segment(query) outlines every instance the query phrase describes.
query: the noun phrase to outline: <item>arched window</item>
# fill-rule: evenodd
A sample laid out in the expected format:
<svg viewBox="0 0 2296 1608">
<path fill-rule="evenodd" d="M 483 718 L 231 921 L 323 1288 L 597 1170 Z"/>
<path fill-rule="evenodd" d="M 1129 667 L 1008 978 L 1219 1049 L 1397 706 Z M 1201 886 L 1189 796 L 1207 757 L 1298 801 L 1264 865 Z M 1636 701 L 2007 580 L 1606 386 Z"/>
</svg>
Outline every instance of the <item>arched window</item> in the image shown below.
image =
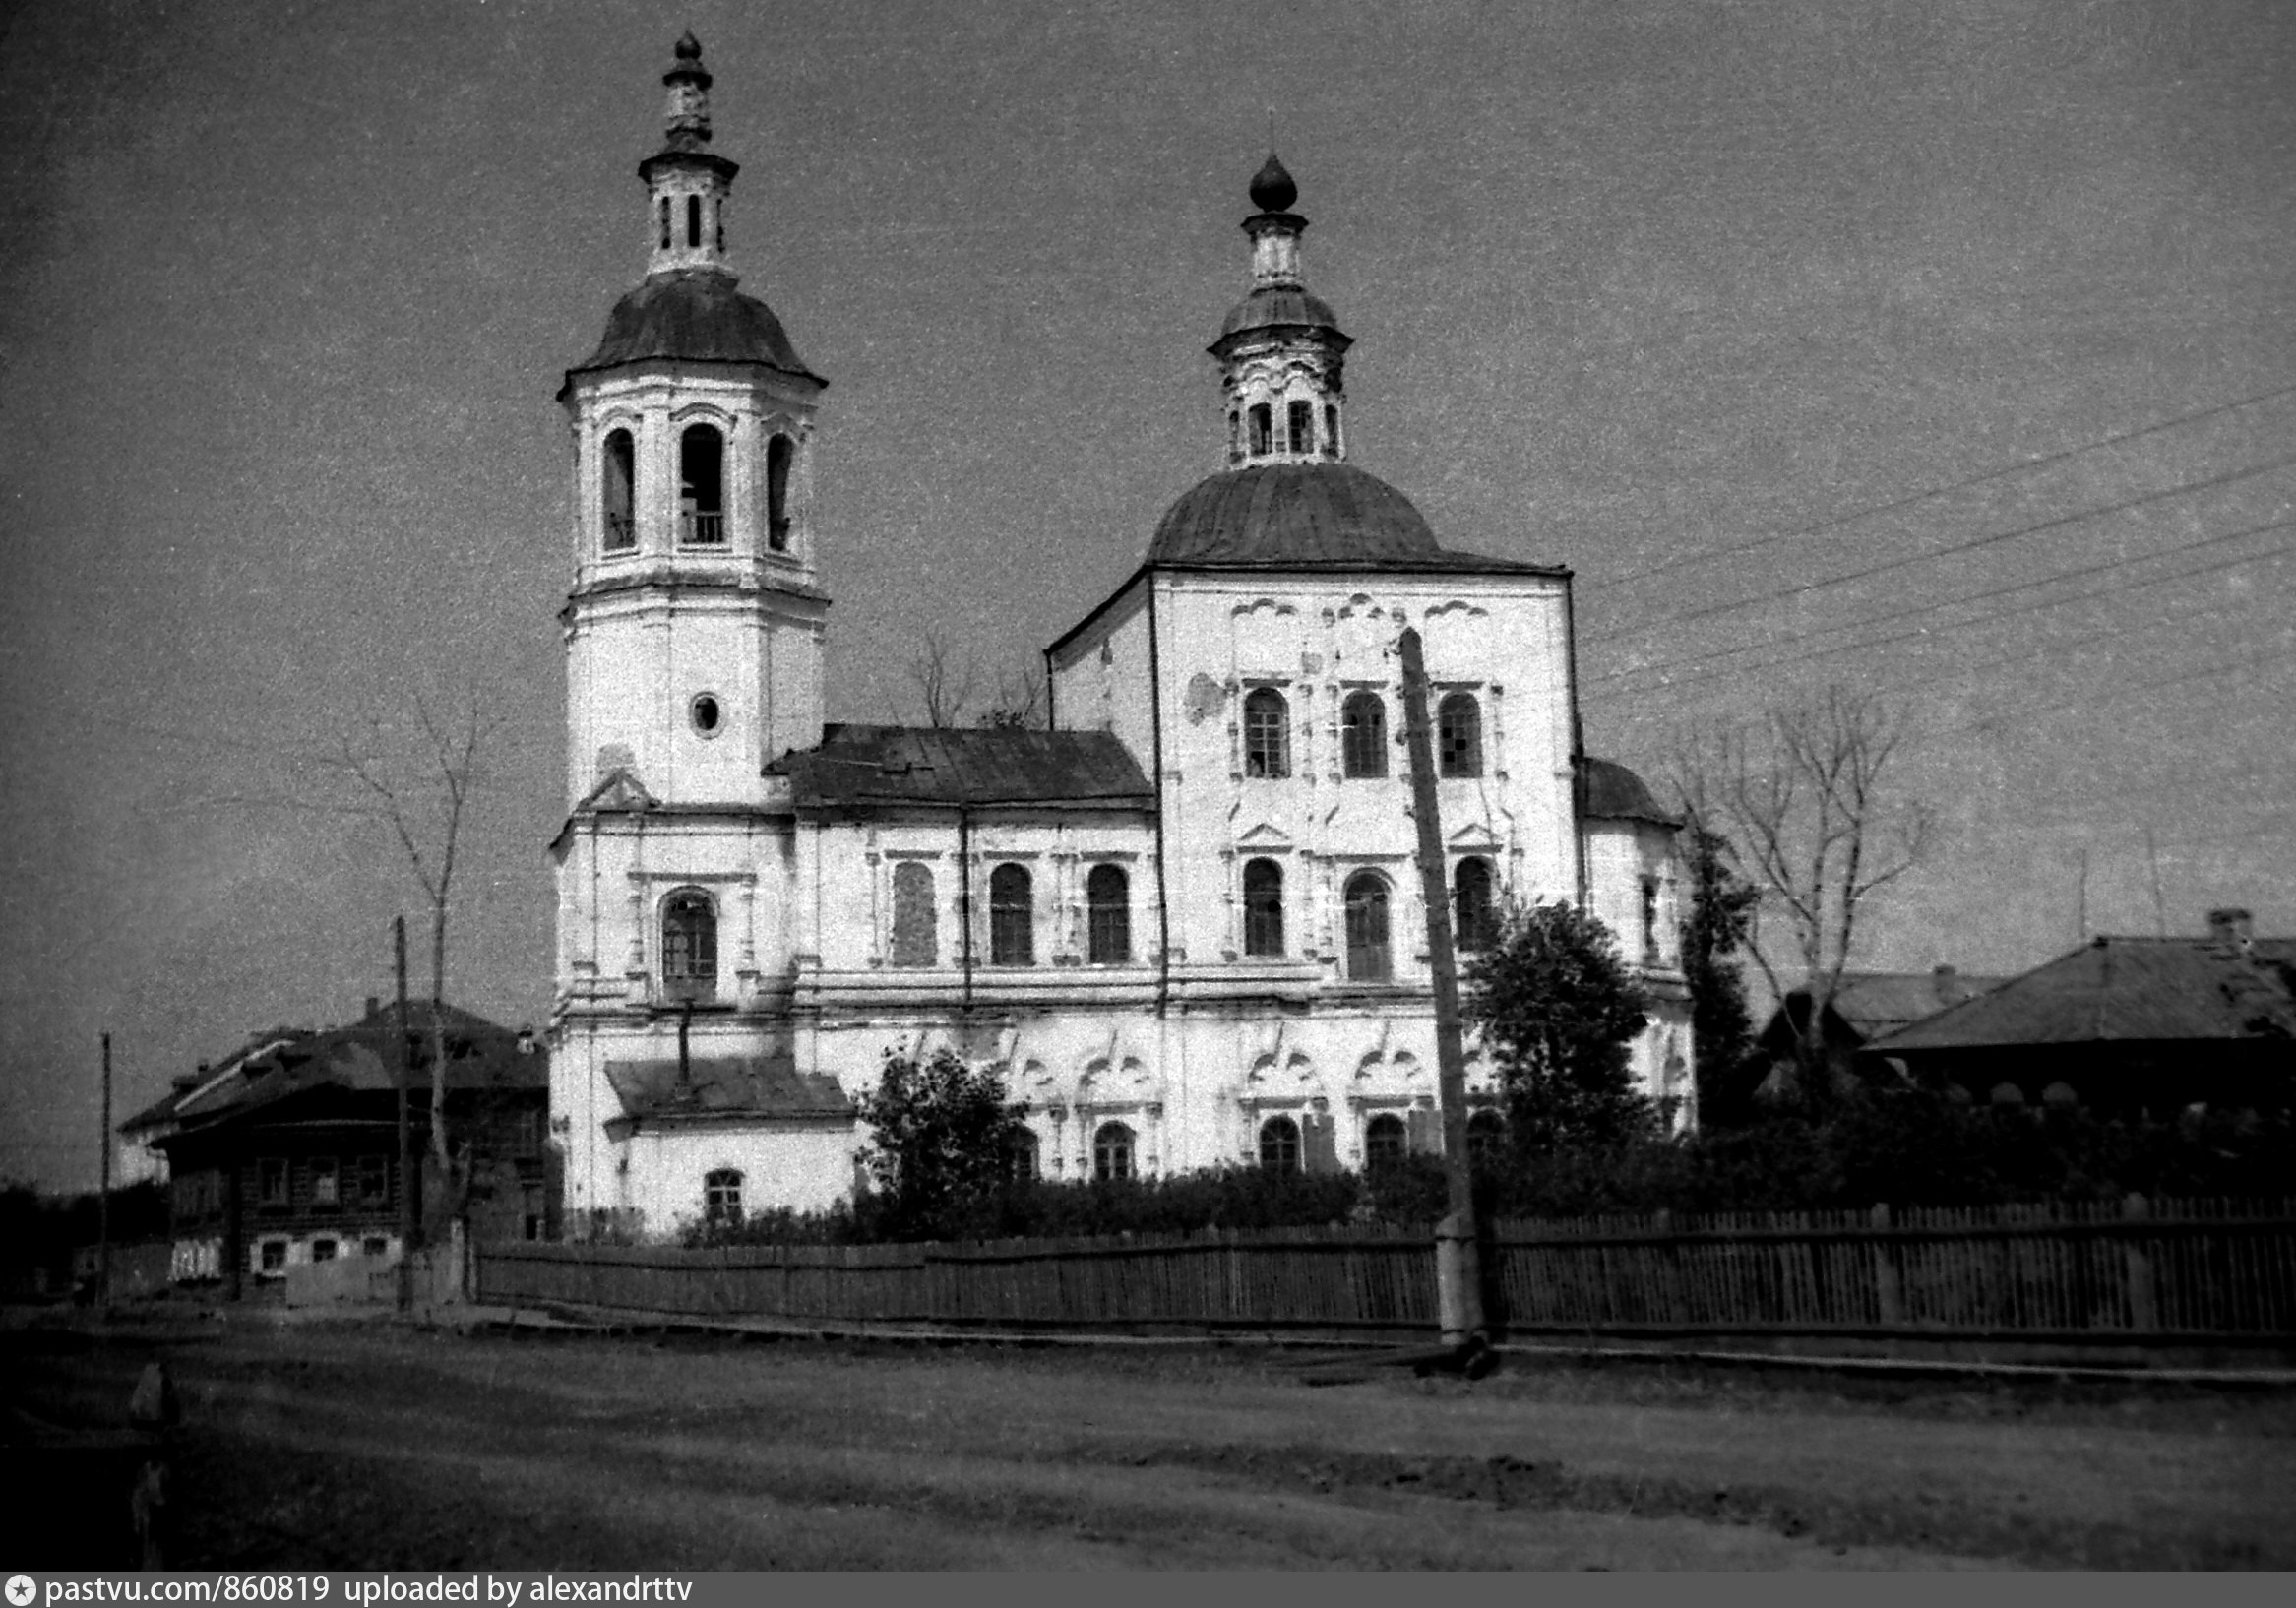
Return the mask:
<svg viewBox="0 0 2296 1608">
<path fill-rule="evenodd" d="M 1244 701 L 1244 773 L 1248 777 L 1278 778 L 1289 775 L 1288 741 L 1288 707 L 1283 695 L 1274 689 L 1262 687 L 1251 692 Z"/>
<path fill-rule="evenodd" d="M 1496 940 L 1497 918 L 1489 860 L 1470 855 L 1460 860 L 1454 874 L 1454 898 L 1457 947 L 1464 953 L 1488 949 Z"/>
<path fill-rule="evenodd" d="M 1133 1131 L 1122 1123 L 1111 1122 L 1103 1125 L 1095 1132 L 1093 1143 L 1094 1179 L 1102 1182 L 1131 1179 L 1134 1175 L 1134 1150 L 1135 1137 Z"/>
<path fill-rule="evenodd" d="M 1359 872 L 1347 882 L 1344 890 L 1347 976 L 1357 981 L 1387 981 L 1392 979 L 1388 884 L 1377 872 Z"/>
<path fill-rule="evenodd" d="M 893 921 L 891 949 L 892 964 L 898 967 L 930 967 L 938 964 L 936 887 L 931 868 L 917 861 L 902 861 L 896 864 L 893 875 Z"/>
<path fill-rule="evenodd" d="M 1645 960 L 1655 960 L 1659 952 L 1659 885 L 1656 879 L 1645 877 L 1640 880 L 1641 903 L 1640 908 L 1644 957 Z"/>
<path fill-rule="evenodd" d="M 1336 404 L 1327 404 L 1324 410 L 1325 418 L 1325 436 L 1323 446 L 1324 457 L 1334 458 L 1339 457 L 1339 416 Z"/>
<path fill-rule="evenodd" d="M 1008 1176 L 1012 1182 L 1023 1184 L 1034 1183 L 1040 1177 L 1040 1145 L 1036 1135 L 1030 1129 L 1016 1129 L 1010 1140 L 1006 1153 Z"/>
<path fill-rule="evenodd" d="M 1230 463 L 1239 462 L 1243 456 L 1242 419 L 1240 412 L 1231 409 L 1227 416 L 1228 432 L 1228 458 Z"/>
<path fill-rule="evenodd" d="M 718 1169 L 706 1173 L 704 1181 L 704 1219 L 711 1224 L 739 1224 L 743 1215 L 742 1190 L 743 1174 L 736 1169 Z"/>
<path fill-rule="evenodd" d="M 1008 862 L 995 868 L 990 877 L 990 963 L 995 965 L 1025 966 L 1033 964 L 1032 922 L 1032 881 L 1025 867 Z"/>
<path fill-rule="evenodd" d="M 1438 712 L 1438 774 L 1447 777 L 1479 777 L 1483 773 L 1478 701 L 1470 693 L 1455 692 L 1441 700 Z"/>
<path fill-rule="evenodd" d="M 1403 1118 L 1391 1112 L 1372 1117 L 1365 1130 L 1365 1153 L 1367 1170 L 1377 1170 L 1400 1163 L 1408 1154 L 1408 1129 Z"/>
<path fill-rule="evenodd" d="M 1285 954 L 1283 884 L 1281 869 L 1273 860 L 1259 858 L 1247 862 L 1243 874 L 1244 913 L 1244 946 L 1247 956 L 1272 958 Z"/>
<path fill-rule="evenodd" d="M 1311 454 L 1314 450 L 1314 408 L 1312 402 L 1304 400 L 1294 400 L 1288 403 L 1289 449 L 1295 454 Z"/>
<path fill-rule="evenodd" d="M 715 246 L 717 251 L 722 254 L 725 248 L 723 212 L 725 203 L 723 197 L 719 197 L 713 206 L 713 213 Z"/>
<path fill-rule="evenodd" d="M 767 509 L 769 546 L 775 551 L 785 551 L 789 544 L 791 525 L 787 502 L 789 472 L 793 455 L 793 444 L 788 436 L 775 432 L 768 441 L 766 458 Z"/>
<path fill-rule="evenodd" d="M 1485 1108 L 1473 1112 L 1468 1119 L 1466 1136 L 1469 1164 L 1479 1169 L 1495 1165 L 1503 1156 L 1506 1139 L 1506 1122 L 1497 1110 Z"/>
<path fill-rule="evenodd" d="M 1094 867 L 1086 881 L 1088 911 L 1087 956 L 1091 964 L 1121 964 L 1131 961 L 1129 880 L 1123 869 L 1106 863 Z"/>
<path fill-rule="evenodd" d="M 669 249 L 672 241 L 671 205 L 670 199 L 664 195 L 659 202 L 659 247 L 663 250 Z"/>
<path fill-rule="evenodd" d="M 626 428 L 608 431 L 601 444 L 601 497 L 603 513 L 602 547 L 608 552 L 628 550 L 636 545 L 634 511 L 635 453 L 633 436 Z"/>
<path fill-rule="evenodd" d="M 1261 1167 L 1265 1170 L 1277 1173 L 1295 1173 L 1300 1170 L 1301 1152 L 1301 1137 L 1298 1125 L 1290 1118 L 1278 1116 L 1270 1119 L 1261 1126 L 1259 1140 Z"/>
<path fill-rule="evenodd" d="M 697 248 L 701 245 L 702 233 L 702 204 L 699 195 L 689 194 L 687 198 L 686 216 L 686 244 L 688 248 Z"/>
<path fill-rule="evenodd" d="M 724 542 L 723 494 L 723 439 L 715 428 L 706 423 L 689 426 L 680 436 L 680 541 L 696 545 L 720 545 Z"/>
<path fill-rule="evenodd" d="M 1364 690 L 1349 694 L 1342 707 L 1341 728 L 1342 772 L 1347 777 L 1381 777 L 1387 775 L 1387 744 L 1384 705 L 1378 695 Z"/>
<path fill-rule="evenodd" d="M 662 980 L 665 991 L 676 998 L 707 999 L 714 997 L 717 973 L 716 917 L 710 897 L 696 890 L 683 890 L 669 896 L 662 908 Z"/>
<path fill-rule="evenodd" d="M 1249 451 L 1254 456 L 1266 455 L 1272 448 L 1272 412 L 1269 404 L 1261 403 L 1252 405 L 1248 410 L 1249 434 Z"/>
</svg>

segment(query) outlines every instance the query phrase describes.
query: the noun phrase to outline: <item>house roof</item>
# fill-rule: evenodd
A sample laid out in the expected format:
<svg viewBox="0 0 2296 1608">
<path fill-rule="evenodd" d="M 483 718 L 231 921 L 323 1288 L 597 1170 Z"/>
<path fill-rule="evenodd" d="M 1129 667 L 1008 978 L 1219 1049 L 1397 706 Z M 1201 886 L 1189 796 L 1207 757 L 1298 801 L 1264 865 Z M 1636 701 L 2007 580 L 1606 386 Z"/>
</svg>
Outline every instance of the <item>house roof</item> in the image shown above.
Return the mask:
<svg viewBox="0 0 2296 1608">
<path fill-rule="evenodd" d="M 2092 943 L 1879 1040 L 1868 1047 L 1883 1054 L 2047 1044 L 2210 1040 L 2296 1037 L 2296 940 L 2264 940 L 2249 950 L 2212 938 L 2097 937 Z"/>
<path fill-rule="evenodd" d="M 1147 809 L 1153 806 L 1153 788 L 1122 742 L 1107 732 L 1004 728 L 927 728 L 851 724 L 826 725 L 820 747 L 788 753 L 768 770 L 790 776 L 793 802 L 801 812 L 908 805 L 938 806 L 1010 804 Z"/>
<path fill-rule="evenodd" d="M 761 364 L 793 376 L 819 382 L 794 349 L 778 318 L 762 300 L 738 293 L 736 277 L 719 269 L 686 269 L 652 275 L 620 299 L 610 313 L 601 342 L 590 357 L 567 372 L 568 386 L 581 374 L 640 361 L 663 361 Z"/>
<path fill-rule="evenodd" d="M 1223 471 L 1205 478 L 1169 506 L 1151 538 L 1145 563 L 1153 566 L 1275 569 L 1319 569 L 1560 574 L 1554 567 L 1444 550 L 1422 515 L 1401 492 L 1351 464 L 1334 463 L 1272 463 Z"/>
<path fill-rule="evenodd" d="M 1638 773 L 1619 763 L 1587 756 L 1581 762 L 1576 781 L 1576 806 L 1582 819 L 1608 820 L 1639 820 L 1668 827 L 1680 827 L 1681 817 L 1663 808 Z"/>
<path fill-rule="evenodd" d="M 835 1079 L 825 1074 L 798 1072 L 785 1052 L 765 1057 L 691 1059 L 683 1069 L 676 1058 L 606 1062 L 605 1076 L 630 1121 L 753 1117 L 852 1121 L 856 1109 Z"/>
<path fill-rule="evenodd" d="M 379 1008 L 355 1023 L 325 1029 L 284 1029 L 257 1035 L 203 1079 L 191 1081 L 121 1126 L 124 1133 L 171 1124 L 180 1132 L 205 1129 L 272 1106 L 288 1097 L 324 1087 L 366 1093 L 394 1091 L 398 1085 L 399 1012 L 394 1005 Z M 547 1088 L 549 1060 L 537 1050 L 521 1048 L 522 1035 L 449 1003 L 436 1008 L 447 1038 L 446 1086 L 452 1091 Z M 405 1019 L 414 1049 L 417 1082 L 428 1090 L 427 1058 L 433 1009 L 427 1002 L 411 1003 Z"/>
</svg>

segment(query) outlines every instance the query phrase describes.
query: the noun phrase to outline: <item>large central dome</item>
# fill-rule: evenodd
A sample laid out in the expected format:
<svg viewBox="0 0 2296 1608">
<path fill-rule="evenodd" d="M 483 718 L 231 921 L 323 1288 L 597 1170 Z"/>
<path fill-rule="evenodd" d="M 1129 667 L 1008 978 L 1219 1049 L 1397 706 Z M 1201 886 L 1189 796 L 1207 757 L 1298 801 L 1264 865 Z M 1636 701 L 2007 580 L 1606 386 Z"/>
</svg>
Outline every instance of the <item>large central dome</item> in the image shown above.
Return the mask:
<svg viewBox="0 0 2296 1608">
<path fill-rule="evenodd" d="M 1162 517 L 1148 553 L 1148 563 L 1358 565 L 1442 558 L 1442 551 L 1426 520 L 1400 492 L 1371 474 L 1342 463 L 1312 464 L 1276 463 L 1214 473 L 1181 496 Z"/>
</svg>

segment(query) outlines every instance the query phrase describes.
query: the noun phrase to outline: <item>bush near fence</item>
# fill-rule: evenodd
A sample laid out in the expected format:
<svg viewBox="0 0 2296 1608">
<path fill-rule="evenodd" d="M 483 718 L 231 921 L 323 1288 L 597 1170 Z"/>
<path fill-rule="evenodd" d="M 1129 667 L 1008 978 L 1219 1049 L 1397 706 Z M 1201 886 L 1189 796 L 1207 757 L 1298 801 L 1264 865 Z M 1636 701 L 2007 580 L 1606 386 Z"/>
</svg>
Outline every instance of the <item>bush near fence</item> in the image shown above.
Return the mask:
<svg viewBox="0 0 2296 1608">
<path fill-rule="evenodd" d="M 1492 1318 L 1512 1333 L 1808 1334 L 2099 1340 L 2296 1340 L 2296 1204 L 2130 1200 L 2114 1203 L 1502 1221 L 1486 1234 L 1485 1278 Z M 1437 1324 L 1432 1230 L 1357 1226 L 968 1244 L 739 1246 L 711 1249 L 510 1244 L 483 1248 L 475 1276 L 478 1300 L 491 1305 L 562 1307 L 717 1319 L 1184 1331 L 1432 1331 Z"/>
</svg>

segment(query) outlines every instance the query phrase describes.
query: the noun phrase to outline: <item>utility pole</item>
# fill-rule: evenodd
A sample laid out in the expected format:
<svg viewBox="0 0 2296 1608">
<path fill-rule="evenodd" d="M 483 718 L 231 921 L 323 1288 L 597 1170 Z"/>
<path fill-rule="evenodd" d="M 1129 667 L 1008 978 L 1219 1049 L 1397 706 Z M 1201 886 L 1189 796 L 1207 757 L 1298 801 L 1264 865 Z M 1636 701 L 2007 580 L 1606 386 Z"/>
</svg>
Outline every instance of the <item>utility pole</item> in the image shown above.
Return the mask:
<svg viewBox="0 0 2296 1608">
<path fill-rule="evenodd" d="M 112 1079 L 111 1035 L 105 1031 L 101 1036 L 101 1131 L 98 1214 L 99 1244 L 97 1301 L 99 1311 L 108 1311 L 111 1290 L 110 1269 L 109 1199 L 111 1188 L 111 1100 Z"/>
<path fill-rule="evenodd" d="M 1480 1350 L 1487 1342 L 1482 1305 L 1471 1173 L 1468 1160 L 1463 1053 L 1456 954 L 1442 837 L 1421 639 L 1415 628 L 1405 628 L 1398 642 L 1420 876 L 1434 993 L 1436 1043 L 1449 1213 L 1437 1229 L 1439 1307 L 1443 1342 L 1463 1351 Z"/>
<path fill-rule="evenodd" d="M 396 1037 L 397 1108 L 400 1254 L 397 1284 L 398 1306 L 403 1313 L 411 1311 L 415 1223 L 411 1134 L 408 1085 L 411 1075 L 410 1035 L 408 1028 L 406 934 L 403 915 L 394 917 L 394 936 L 397 1000 Z"/>
</svg>

